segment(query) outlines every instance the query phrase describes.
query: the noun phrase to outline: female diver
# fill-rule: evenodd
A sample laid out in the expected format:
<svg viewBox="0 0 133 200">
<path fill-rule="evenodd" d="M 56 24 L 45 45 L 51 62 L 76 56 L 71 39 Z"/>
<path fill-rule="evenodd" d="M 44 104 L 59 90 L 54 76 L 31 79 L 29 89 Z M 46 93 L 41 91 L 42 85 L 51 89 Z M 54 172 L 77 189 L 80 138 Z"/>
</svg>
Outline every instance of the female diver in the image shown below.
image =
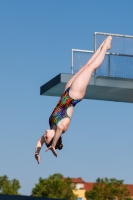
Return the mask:
<svg viewBox="0 0 133 200">
<path fill-rule="evenodd" d="M 44 135 L 37 141 L 35 152 L 35 157 L 39 165 L 40 161 L 40 158 L 39 153 L 43 144 L 44 143 L 45 143 L 47 147 L 46 151 L 51 150 L 53 154 L 57 157 L 57 154 L 55 149 L 57 149 L 61 150 L 63 146 L 61 136 L 61 134 L 65 133 L 68 129 L 75 105 L 82 100 L 85 94 L 86 90 L 87 87 L 93 73 L 102 63 L 104 59 L 107 49 L 108 51 L 111 47 L 111 43 L 112 37 L 108 36 L 93 55 L 85 65 L 74 75 L 72 77 L 68 82 L 65 87 L 65 89 L 58 103 L 52 113 L 49 119 L 50 130 L 46 130 Z"/>
</svg>

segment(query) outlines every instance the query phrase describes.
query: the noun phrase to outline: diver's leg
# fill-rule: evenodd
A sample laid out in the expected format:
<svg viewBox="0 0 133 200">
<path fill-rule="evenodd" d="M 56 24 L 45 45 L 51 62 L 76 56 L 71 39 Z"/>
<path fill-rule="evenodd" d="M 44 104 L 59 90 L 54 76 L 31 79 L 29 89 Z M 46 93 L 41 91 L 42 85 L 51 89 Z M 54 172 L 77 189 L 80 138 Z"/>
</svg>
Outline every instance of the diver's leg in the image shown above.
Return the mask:
<svg viewBox="0 0 133 200">
<path fill-rule="evenodd" d="M 77 99 L 82 99 L 84 97 L 86 90 L 87 87 L 91 77 L 92 73 L 101 65 L 103 61 L 107 50 L 110 49 L 111 45 L 110 45 L 112 38 L 111 36 L 108 36 L 102 47 L 100 52 L 99 53 L 95 58 L 90 64 L 88 63 L 86 64 L 84 68 L 73 81 L 69 91 L 69 94 L 72 98 Z"/>
<path fill-rule="evenodd" d="M 106 40 L 103 41 L 103 42 L 92 56 L 83 67 L 81 67 L 79 71 L 75 74 L 72 76 L 72 77 L 67 83 L 65 87 L 65 91 L 68 87 L 70 87 L 72 83 L 82 70 L 84 70 L 84 68 L 92 62 L 93 62 L 93 61 L 97 56 L 101 50 L 101 49 L 104 44 Z"/>
</svg>

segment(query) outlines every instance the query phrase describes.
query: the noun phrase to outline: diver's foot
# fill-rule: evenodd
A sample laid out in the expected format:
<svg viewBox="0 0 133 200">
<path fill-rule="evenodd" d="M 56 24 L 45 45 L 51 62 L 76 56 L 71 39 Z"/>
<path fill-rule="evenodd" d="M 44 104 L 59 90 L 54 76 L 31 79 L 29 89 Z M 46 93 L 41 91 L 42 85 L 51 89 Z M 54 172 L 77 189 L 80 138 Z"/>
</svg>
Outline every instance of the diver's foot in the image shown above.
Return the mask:
<svg viewBox="0 0 133 200">
<path fill-rule="evenodd" d="M 104 45 L 106 45 L 107 50 L 109 50 L 111 47 L 112 36 L 108 36 L 104 42 L 103 46 Z"/>
</svg>

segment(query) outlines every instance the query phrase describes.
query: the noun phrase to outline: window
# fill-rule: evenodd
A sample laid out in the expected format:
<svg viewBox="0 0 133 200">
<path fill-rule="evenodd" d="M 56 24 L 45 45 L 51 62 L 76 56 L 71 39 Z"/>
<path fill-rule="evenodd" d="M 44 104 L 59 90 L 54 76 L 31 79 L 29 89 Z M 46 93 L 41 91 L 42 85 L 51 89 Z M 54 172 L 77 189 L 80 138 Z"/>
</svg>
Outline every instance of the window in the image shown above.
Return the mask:
<svg viewBox="0 0 133 200">
<path fill-rule="evenodd" d="M 84 188 L 84 184 L 82 183 L 77 183 L 76 185 L 76 189 L 83 189 Z"/>
</svg>

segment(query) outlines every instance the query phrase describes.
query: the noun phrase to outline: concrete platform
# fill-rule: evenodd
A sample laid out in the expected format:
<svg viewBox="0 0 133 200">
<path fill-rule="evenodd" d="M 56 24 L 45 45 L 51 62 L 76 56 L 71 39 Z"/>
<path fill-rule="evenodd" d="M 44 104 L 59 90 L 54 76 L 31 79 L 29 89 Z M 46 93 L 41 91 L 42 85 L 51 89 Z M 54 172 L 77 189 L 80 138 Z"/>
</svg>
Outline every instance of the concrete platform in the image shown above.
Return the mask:
<svg viewBox="0 0 133 200">
<path fill-rule="evenodd" d="M 109 101 L 122 102 L 126 102 L 133 103 L 133 80 L 131 79 L 110 78 L 107 77 L 91 77 L 90 83 L 89 83 L 86 94 L 84 98 L 87 99 L 104 100 Z M 49 96 L 61 96 L 61 95 L 64 90 L 64 88 L 69 79 L 74 75 L 70 74 L 60 74 L 55 77 L 40 87 L 40 95 Z"/>
</svg>

